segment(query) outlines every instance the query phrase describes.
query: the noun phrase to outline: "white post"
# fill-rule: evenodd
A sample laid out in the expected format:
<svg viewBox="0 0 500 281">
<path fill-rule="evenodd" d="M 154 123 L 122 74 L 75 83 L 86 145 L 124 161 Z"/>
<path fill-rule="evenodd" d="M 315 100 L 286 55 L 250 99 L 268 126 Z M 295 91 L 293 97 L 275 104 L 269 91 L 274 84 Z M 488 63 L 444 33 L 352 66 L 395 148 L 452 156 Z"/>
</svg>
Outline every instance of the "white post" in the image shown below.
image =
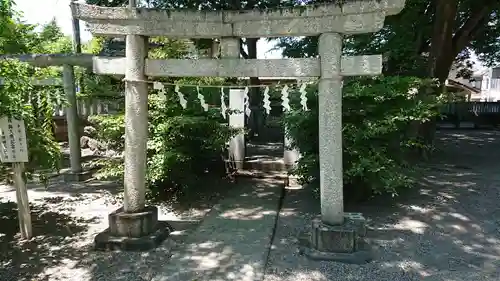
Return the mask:
<svg viewBox="0 0 500 281">
<path fill-rule="evenodd" d="M 296 164 L 300 157 L 300 154 L 298 150 L 294 148 L 291 148 L 291 138 L 288 136 L 289 132 L 285 125 L 284 132 L 284 163 L 286 168 L 289 169 L 293 168 Z"/>
<path fill-rule="evenodd" d="M 229 126 L 233 128 L 239 129 L 243 129 L 245 127 L 244 102 L 244 90 L 238 89 L 231 89 L 229 92 L 229 106 L 230 110 L 236 110 L 240 112 L 236 113 L 229 114 Z M 230 159 L 235 161 L 237 169 L 242 169 L 245 156 L 245 142 L 244 131 L 231 139 L 229 147 Z"/>
<path fill-rule="evenodd" d="M 80 134 L 79 118 L 78 113 L 76 94 L 75 90 L 76 86 L 73 66 L 67 65 L 63 65 L 63 85 L 65 94 L 69 104 L 66 108 L 66 117 L 68 132 L 68 139 L 70 150 L 70 158 L 71 172 L 76 174 L 82 172 L 81 159 Z"/>
<path fill-rule="evenodd" d="M 230 126 L 237 128 L 245 128 L 244 101 L 243 90 L 230 90 L 229 95 L 229 108 L 232 110 L 239 110 L 243 113 L 230 115 L 229 120 Z M 235 161 L 237 169 L 242 169 L 245 156 L 245 144 L 244 133 L 241 133 L 233 138 L 230 142 L 229 153 L 230 158 Z M 238 59 L 240 56 L 240 39 L 235 37 L 226 37 L 220 39 L 221 58 L 234 58 Z"/>
<path fill-rule="evenodd" d="M 147 79 L 144 74 L 145 62 L 147 55 L 147 50 L 145 42 L 146 38 L 142 36 L 132 35 L 126 35 L 126 57 L 125 90 L 125 157 L 124 162 L 125 166 L 124 173 L 124 211 L 131 213 L 138 212 L 144 209 L 145 205 L 146 169 L 146 160 L 148 130 L 148 92 L 147 83 L 143 82 Z"/>
<path fill-rule="evenodd" d="M 32 224 L 27 189 L 26 184 L 23 177 L 24 169 L 24 163 L 12 163 L 14 178 L 14 182 L 16 190 L 16 194 L 18 209 L 19 225 L 22 239 L 31 239 L 33 235 L 32 230 Z"/>
<path fill-rule="evenodd" d="M 342 78 L 340 74 L 341 68 L 342 35 L 337 33 L 325 33 L 320 36 L 318 49 L 320 58 L 321 70 L 321 74 L 318 87 L 319 119 L 319 147 L 320 169 L 320 182 L 321 214 L 323 223 L 330 225 L 338 225 L 342 224 L 344 219 L 343 208 L 343 189 L 342 134 Z"/>
</svg>

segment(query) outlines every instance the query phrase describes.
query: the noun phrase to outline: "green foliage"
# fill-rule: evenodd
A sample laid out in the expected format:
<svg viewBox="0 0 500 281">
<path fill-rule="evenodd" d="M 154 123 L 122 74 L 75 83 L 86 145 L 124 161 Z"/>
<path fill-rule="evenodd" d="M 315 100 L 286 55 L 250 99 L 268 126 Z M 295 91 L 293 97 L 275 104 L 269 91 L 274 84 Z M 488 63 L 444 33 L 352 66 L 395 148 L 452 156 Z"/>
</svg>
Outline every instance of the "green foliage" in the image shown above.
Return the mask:
<svg viewBox="0 0 500 281">
<path fill-rule="evenodd" d="M 344 82 L 343 99 L 343 144 L 344 182 L 347 194 L 361 196 L 384 193 L 397 194 L 399 188 L 408 186 L 411 182 L 407 175 L 409 168 L 406 161 L 409 152 L 416 148 L 424 148 L 421 141 L 412 135 L 408 130 L 412 122 L 425 122 L 437 115 L 438 100 L 436 96 L 422 93 L 432 89 L 430 82 L 411 77 L 376 77 L 378 78 L 355 79 Z M 309 182 L 319 179 L 318 106 L 317 88 L 308 88 L 311 111 L 293 110 L 285 116 L 285 122 L 293 141 L 292 145 L 300 150 L 303 157 L 299 162 L 296 172 L 304 181 Z"/>
<path fill-rule="evenodd" d="M 158 95 L 150 94 L 149 105 L 149 132 L 147 158 L 148 171 L 147 178 L 149 187 L 154 194 L 161 193 L 168 189 L 180 190 L 197 181 L 197 177 L 216 167 L 223 168 L 222 162 L 214 166 L 212 161 L 221 159 L 221 154 L 225 148 L 228 141 L 236 132 L 220 122 L 220 113 L 215 107 L 206 112 L 202 111 L 201 107 L 195 95 L 188 94 L 187 88 L 184 92 L 188 101 L 188 108 L 184 110 L 180 106 L 175 93 L 170 89 L 164 101 Z M 108 145 L 110 149 L 120 151 L 124 149 L 124 115 L 112 116 L 93 116 L 90 121 L 97 128 L 97 138 Z M 115 159 L 105 162 L 100 174 L 102 178 L 123 176 L 123 162 Z"/>
<path fill-rule="evenodd" d="M 444 40 L 446 44 L 435 47 L 439 49 L 445 49 L 438 58 L 433 58 L 439 62 L 444 57 L 451 56 L 450 59 L 438 66 L 443 69 L 440 73 L 448 74 L 451 64 L 455 60 L 456 67 L 470 71 L 471 65 L 470 57 L 472 52 L 478 55 L 479 59 L 487 65 L 493 65 L 500 60 L 500 26 L 499 22 L 500 8 L 500 2 L 489 0 L 457 0 L 453 1 L 439 0 L 434 1 L 426 0 L 407 0 L 403 12 L 386 18 L 384 27 L 378 32 L 370 34 L 363 34 L 346 37 L 344 51 L 351 54 L 384 54 L 385 61 L 384 74 L 389 75 L 401 75 L 423 77 L 436 77 L 429 73 L 429 54 L 433 51 L 431 41 L 437 38 Z M 318 37 L 304 37 L 300 38 L 279 38 L 278 48 L 284 48 L 283 55 L 287 57 L 312 57 L 317 55 L 317 49 Z M 453 6 L 457 7 L 457 11 L 445 15 L 439 8 L 453 10 Z M 325 0 L 311 0 L 307 3 L 320 3 L 331 2 Z M 451 34 L 443 34 L 443 32 L 450 25 L 452 30 Z M 469 71 L 463 71 L 463 76 L 471 75 Z"/>
<path fill-rule="evenodd" d="M 188 53 L 188 40 L 175 40 L 164 37 L 150 37 L 150 42 L 159 46 L 150 50 L 148 56 L 153 59 L 161 59 L 180 58 L 185 57 Z"/>
<path fill-rule="evenodd" d="M 22 118 L 25 122 L 29 153 L 28 172 L 32 172 L 36 169 L 43 169 L 54 170 L 58 168 L 60 161 L 60 148 L 53 138 L 52 129 L 52 121 L 54 101 L 60 99 L 62 95 L 58 90 L 51 87 L 37 87 L 32 84 L 33 78 L 38 79 L 46 78 L 46 71 L 42 71 L 34 69 L 28 65 L 14 60 L 2 60 L 0 63 L 0 76 L 3 80 L 3 84 L 0 88 L 0 116 L 10 116 L 16 118 Z M 5 170 L 5 164 L 2 170 Z"/>
<path fill-rule="evenodd" d="M 93 36 L 91 40 L 82 46 L 83 53 L 87 53 L 97 55 L 101 52 L 103 48 L 106 41 L 106 39 L 105 37 Z"/>
<path fill-rule="evenodd" d="M 37 26 L 24 23 L 20 20 L 20 15 L 13 10 L 14 5 L 13 1 L 2 0 L 0 3 L 0 53 L 5 54 L 45 53 L 66 53 L 71 51 L 71 38 L 65 37 L 54 19 L 50 22 L 42 26 L 41 32 L 36 32 Z"/>
<path fill-rule="evenodd" d="M 19 19 L 19 14 L 14 9 L 15 2 L 11 0 L 0 0 L 0 54 L 23 53 L 27 53 L 34 44 L 34 42 L 36 35 L 34 31 L 36 26 L 21 23 Z"/>
</svg>

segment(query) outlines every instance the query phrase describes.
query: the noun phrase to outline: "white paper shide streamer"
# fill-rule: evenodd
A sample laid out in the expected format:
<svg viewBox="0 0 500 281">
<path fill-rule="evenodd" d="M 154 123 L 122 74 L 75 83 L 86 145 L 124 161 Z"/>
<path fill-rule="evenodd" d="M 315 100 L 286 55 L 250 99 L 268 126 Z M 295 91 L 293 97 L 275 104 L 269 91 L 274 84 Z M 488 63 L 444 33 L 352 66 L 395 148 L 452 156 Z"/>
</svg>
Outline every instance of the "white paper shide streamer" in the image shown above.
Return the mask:
<svg viewBox="0 0 500 281">
<path fill-rule="evenodd" d="M 301 104 L 304 111 L 308 111 L 307 102 L 307 94 L 306 90 L 307 84 L 305 83 L 304 82 L 301 86 L 299 91 L 301 94 L 300 98 L 301 100 L 300 104 Z"/>
<path fill-rule="evenodd" d="M 264 101 L 263 99 L 264 104 L 263 107 L 265 108 L 267 116 L 268 114 L 269 116 L 271 109 L 271 105 L 269 92 L 270 90 L 268 86 L 267 85 L 264 91 Z"/>
<path fill-rule="evenodd" d="M 281 96 L 283 109 L 285 111 L 290 111 L 291 109 L 290 107 L 288 95 L 289 95 L 288 90 L 289 89 L 288 85 L 285 85 L 282 90 L 281 92 L 282 98 Z"/>
<path fill-rule="evenodd" d="M 221 89 L 221 94 L 220 98 L 221 102 L 221 113 L 224 119 L 226 119 L 227 105 L 226 107 L 225 100 L 225 94 L 224 89 L 223 87 L 219 88 Z"/>
<path fill-rule="evenodd" d="M 155 82 L 154 81 L 153 86 L 154 89 L 159 91 L 159 93 L 158 94 L 160 99 L 165 100 L 166 98 L 166 93 L 165 88 L 163 84 L 159 82 Z"/>
<path fill-rule="evenodd" d="M 175 87 L 175 92 L 177 93 L 179 100 L 180 103 L 184 110 L 185 108 L 186 110 L 187 105 L 187 101 L 184 96 L 180 91 L 180 87 L 181 86 L 177 85 Z"/>
<path fill-rule="evenodd" d="M 201 105 L 203 107 L 204 111 L 208 111 L 208 104 L 207 104 L 203 95 L 200 91 L 200 87 L 198 85 L 197 87 L 197 94 L 199 95 L 197 95 Z"/>
<path fill-rule="evenodd" d="M 248 92 L 249 94 L 249 89 L 247 86 L 244 90 L 244 101 L 245 113 L 249 118 L 251 114 L 250 104 L 249 101 L 249 97 Z"/>
</svg>

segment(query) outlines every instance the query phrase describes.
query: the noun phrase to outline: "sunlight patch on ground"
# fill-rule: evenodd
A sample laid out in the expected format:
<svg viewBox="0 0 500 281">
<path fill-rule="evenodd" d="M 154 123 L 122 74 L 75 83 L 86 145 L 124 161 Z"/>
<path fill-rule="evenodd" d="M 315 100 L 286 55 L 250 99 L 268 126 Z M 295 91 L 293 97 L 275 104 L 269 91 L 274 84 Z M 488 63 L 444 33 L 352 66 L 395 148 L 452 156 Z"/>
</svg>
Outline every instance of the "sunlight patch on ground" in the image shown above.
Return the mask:
<svg viewBox="0 0 500 281">
<path fill-rule="evenodd" d="M 227 211 L 221 214 L 220 216 L 224 218 L 238 220 L 257 220 L 262 218 L 266 215 L 271 215 L 275 213 L 275 211 L 266 210 L 262 210 L 262 208 L 258 207 L 260 208 L 238 208 Z"/>
<path fill-rule="evenodd" d="M 394 228 L 400 230 L 406 230 L 410 231 L 414 233 L 421 234 L 425 233 L 426 229 L 429 227 L 426 223 L 406 217 L 402 219 L 399 222 L 394 225 Z"/>
<path fill-rule="evenodd" d="M 410 205 L 408 208 L 413 211 L 423 214 L 430 213 L 428 212 L 434 211 L 434 208 L 426 208 L 414 205 Z"/>
<path fill-rule="evenodd" d="M 457 213 L 449 213 L 448 215 L 454 218 L 464 221 L 469 222 L 470 220 L 469 218 L 461 214 Z"/>
</svg>

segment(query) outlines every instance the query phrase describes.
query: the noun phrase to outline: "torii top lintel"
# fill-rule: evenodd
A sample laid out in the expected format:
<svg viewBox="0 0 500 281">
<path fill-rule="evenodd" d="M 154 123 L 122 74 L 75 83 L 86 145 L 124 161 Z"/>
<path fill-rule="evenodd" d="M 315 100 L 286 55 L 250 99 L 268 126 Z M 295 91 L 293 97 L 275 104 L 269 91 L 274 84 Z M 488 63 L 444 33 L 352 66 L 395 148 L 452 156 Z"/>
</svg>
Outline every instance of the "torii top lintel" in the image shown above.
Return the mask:
<svg viewBox="0 0 500 281">
<path fill-rule="evenodd" d="M 354 34 L 375 32 L 381 29 L 386 16 L 399 13 L 405 5 L 405 0 L 368 0 L 342 3 L 341 7 L 337 4 L 329 4 L 272 10 L 224 11 L 163 10 L 142 8 L 132 9 L 124 7 L 116 8 L 103 7 L 78 3 L 71 3 L 72 12 L 74 17 L 89 23 L 90 30 L 93 34 L 114 36 L 132 34 L 150 36 L 164 36 L 176 38 L 207 38 L 230 37 L 269 37 L 292 36 L 312 36 L 328 32 L 336 32 L 344 34 Z"/>
</svg>

